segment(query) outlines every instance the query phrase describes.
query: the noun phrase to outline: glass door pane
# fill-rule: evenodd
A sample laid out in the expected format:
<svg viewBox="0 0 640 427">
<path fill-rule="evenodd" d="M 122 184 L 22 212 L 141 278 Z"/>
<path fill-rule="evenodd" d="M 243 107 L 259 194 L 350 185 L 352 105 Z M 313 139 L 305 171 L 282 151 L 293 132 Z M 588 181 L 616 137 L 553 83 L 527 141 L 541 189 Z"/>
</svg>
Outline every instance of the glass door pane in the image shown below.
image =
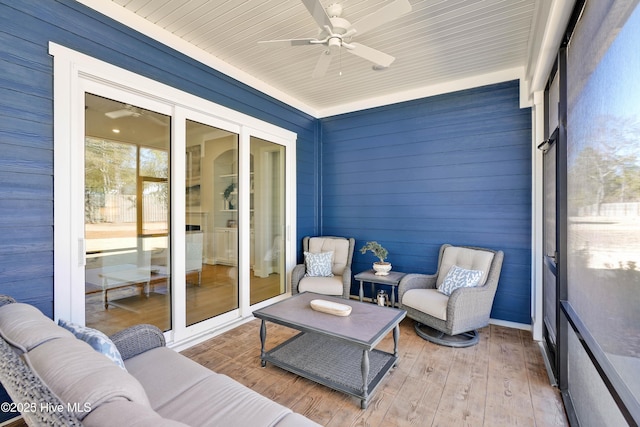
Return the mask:
<svg viewBox="0 0 640 427">
<path fill-rule="evenodd" d="M 284 238 L 285 210 L 285 147 L 256 137 L 251 137 L 250 142 L 251 163 L 250 206 L 251 230 L 250 253 L 252 271 L 250 285 L 250 304 L 254 304 L 284 293 L 286 273 L 285 269 Z"/>
<path fill-rule="evenodd" d="M 135 324 L 150 323 L 165 331 L 171 329 L 170 280 L 166 266 L 170 265 L 169 240 L 169 179 L 170 117 L 142 108 L 87 93 L 85 97 L 85 228 L 86 254 L 85 279 L 85 312 L 86 324 L 109 334 Z"/>
<path fill-rule="evenodd" d="M 188 326 L 230 311 L 239 308 L 238 274 L 238 135 L 227 131 L 193 121 L 187 120 L 186 127 L 186 234 L 185 239 L 186 273 L 186 322 Z"/>
</svg>

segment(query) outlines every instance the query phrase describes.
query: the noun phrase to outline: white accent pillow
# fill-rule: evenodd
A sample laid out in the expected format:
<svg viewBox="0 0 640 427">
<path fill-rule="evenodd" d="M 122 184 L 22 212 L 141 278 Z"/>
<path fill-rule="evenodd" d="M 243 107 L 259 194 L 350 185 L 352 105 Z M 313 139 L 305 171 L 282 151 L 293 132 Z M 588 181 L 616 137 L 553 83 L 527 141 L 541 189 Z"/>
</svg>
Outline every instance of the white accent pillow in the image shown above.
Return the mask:
<svg viewBox="0 0 640 427">
<path fill-rule="evenodd" d="M 313 253 L 311 252 L 304 252 L 306 271 L 305 276 L 314 277 L 333 277 L 332 268 L 332 264 L 333 250 L 328 252 Z"/>
<path fill-rule="evenodd" d="M 453 291 L 459 288 L 466 287 L 473 287 L 477 286 L 483 274 L 483 272 L 479 270 L 469 270 L 453 265 L 450 269 L 441 285 L 438 287 L 438 291 L 449 297 Z"/>
<path fill-rule="evenodd" d="M 121 368 L 126 371 L 126 368 L 120 353 L 114 343 L 109 339 L 107 335 L 102 332 L 95 329 L 79 325 L 59 318 L 58 325 L 73 333 L 76 338 L 86 342 L 95 350 L 102 354 L 103 354 Z"/>
</svg>

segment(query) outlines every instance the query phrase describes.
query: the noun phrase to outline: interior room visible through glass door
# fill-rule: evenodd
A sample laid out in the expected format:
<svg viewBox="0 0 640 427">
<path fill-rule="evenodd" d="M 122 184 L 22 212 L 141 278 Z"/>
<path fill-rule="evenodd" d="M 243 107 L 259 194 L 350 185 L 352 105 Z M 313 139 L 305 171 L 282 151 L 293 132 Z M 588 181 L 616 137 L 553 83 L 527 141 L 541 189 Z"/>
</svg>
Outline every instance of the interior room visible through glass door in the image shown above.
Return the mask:
<svg viewBox="0 0 640 427">
<path fill-rule="evenodd" d="M 251 234 L 251 265 L 252 271 L 250 285 L 250 303 L 254 304 L 284 293 L 286 280 L 284 244 L 285 238 L 285 147 L 256 137 L 250 137 L 251 166 L 250 202 Z"/>
<path fill-rule="evenodd" d="M 239 308 L 238 241 L 238 210 L 239 206 L 238 169 L 238 135 L 221 129 L 193 121 L 187 120 L 186 127 L 186 232 L 185 241 L 186 271 L 186 322 L 187 326 L 206 320 L 235 309 Z"/>
<path fill-rule="evenodd" d="M 85 180 L 84 185 L 85 207 L 85 314 L 86 324 L 109 334 L 135 324 L 150 323 L 165 331 L 171 329 L 171 281 L 168 267 L 171 263 L 170 244 L 170 191 L 169 180 L 171 120 L 168 116 L 139 107 L 87 93 L 85 97 Z"/>
</svg>

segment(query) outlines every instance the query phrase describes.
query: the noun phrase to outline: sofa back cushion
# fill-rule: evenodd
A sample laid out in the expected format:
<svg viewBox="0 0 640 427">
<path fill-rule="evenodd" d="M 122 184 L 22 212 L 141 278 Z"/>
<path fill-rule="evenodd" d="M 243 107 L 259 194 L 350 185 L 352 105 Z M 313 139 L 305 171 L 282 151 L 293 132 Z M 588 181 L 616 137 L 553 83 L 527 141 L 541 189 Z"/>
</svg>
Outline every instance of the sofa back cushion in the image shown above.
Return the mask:
<svg viewBox="0 0 640 427">
<path fill-rule="evenodd" d="M 120 368 L 105 356 L 97 352 L 86 343 L 73 337 L 61 338 L 47 341 L 22 356 L 29 366 L 60 399 L 70 405 L 70 409 L 78 419 L 82 420 L 89 412 L 104 403 L 119 400 L 126 400 L 150 407 L 147 396 L 142 386 L 136 378 Z"/>
<path fill-rule="evenodd" d="M 461 247 L 450 246 L 445 248 L 439 269 L 437 281 L 437 287 L 441 286 L 449 271 L 454 265 L 467 270 L 478 270 L 483 272 L 482 276 L 476 286 L 482 286 L 485 284 L 494 256 L 493 252 L 483 250 Z"/>
<path fill-rule="evenodd" d="M 53 321 L 45 316 L 35 307 L 27 304 L 19 303 L 12 303 L 0 307 L 0 335 L 20 353 L 28 352 L 43 343 L 56 338 L 72 338 L 73 334 L 66 330 L 57 326 Z"/>
<path fill-rule="evenodd" d="M 308 252 L 314 253 L 329 252 L 333 252 L 331 269 L 333 274 L 338 276 L 342 276 L 348 261 L 349 249 L 349 240 L 342 238 L 334 238 L 312 237 L 309 240 L 309 248 Z"/>
</svg>

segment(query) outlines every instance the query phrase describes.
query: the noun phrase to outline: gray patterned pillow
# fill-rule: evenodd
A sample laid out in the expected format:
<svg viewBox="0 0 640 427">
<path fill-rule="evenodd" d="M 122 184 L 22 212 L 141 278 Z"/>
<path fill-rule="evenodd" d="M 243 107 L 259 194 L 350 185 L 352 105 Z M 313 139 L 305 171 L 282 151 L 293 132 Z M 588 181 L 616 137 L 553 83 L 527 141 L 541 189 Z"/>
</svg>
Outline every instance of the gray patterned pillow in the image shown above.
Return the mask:
<svg viewBox="0 0 640 427">
<path fill-rule="evenodd" d="M 329 277 L 333 276 L 332 269 L 332 264 L 333 250 L 328 252 L 322 252 L 318 253 L 304 252 L 306 271 L 305 276 L 314 277 Z"/>
<path fill-rule="evenodd" d="M 68 330 L 74 334 L 76 338 L 86 342 L 95 350 L 103 354 L 111 360 L 122 369 L 126 370 L 123 360 L 119 351 L 113 342 L 102 332 L 95 329 L 79 325 L 59 318 L 58 325 Z"/>
<path fill-rule="evenodd" d="M 441 285 L 438 287 L 438 291 L 448 296 L 455 290 L 462 287 L 473 287 L 477 286 L 482 276 L 483 272 L 479 270 L 469 270 L 453 265 L 450 269 Z"/>
</svg>

